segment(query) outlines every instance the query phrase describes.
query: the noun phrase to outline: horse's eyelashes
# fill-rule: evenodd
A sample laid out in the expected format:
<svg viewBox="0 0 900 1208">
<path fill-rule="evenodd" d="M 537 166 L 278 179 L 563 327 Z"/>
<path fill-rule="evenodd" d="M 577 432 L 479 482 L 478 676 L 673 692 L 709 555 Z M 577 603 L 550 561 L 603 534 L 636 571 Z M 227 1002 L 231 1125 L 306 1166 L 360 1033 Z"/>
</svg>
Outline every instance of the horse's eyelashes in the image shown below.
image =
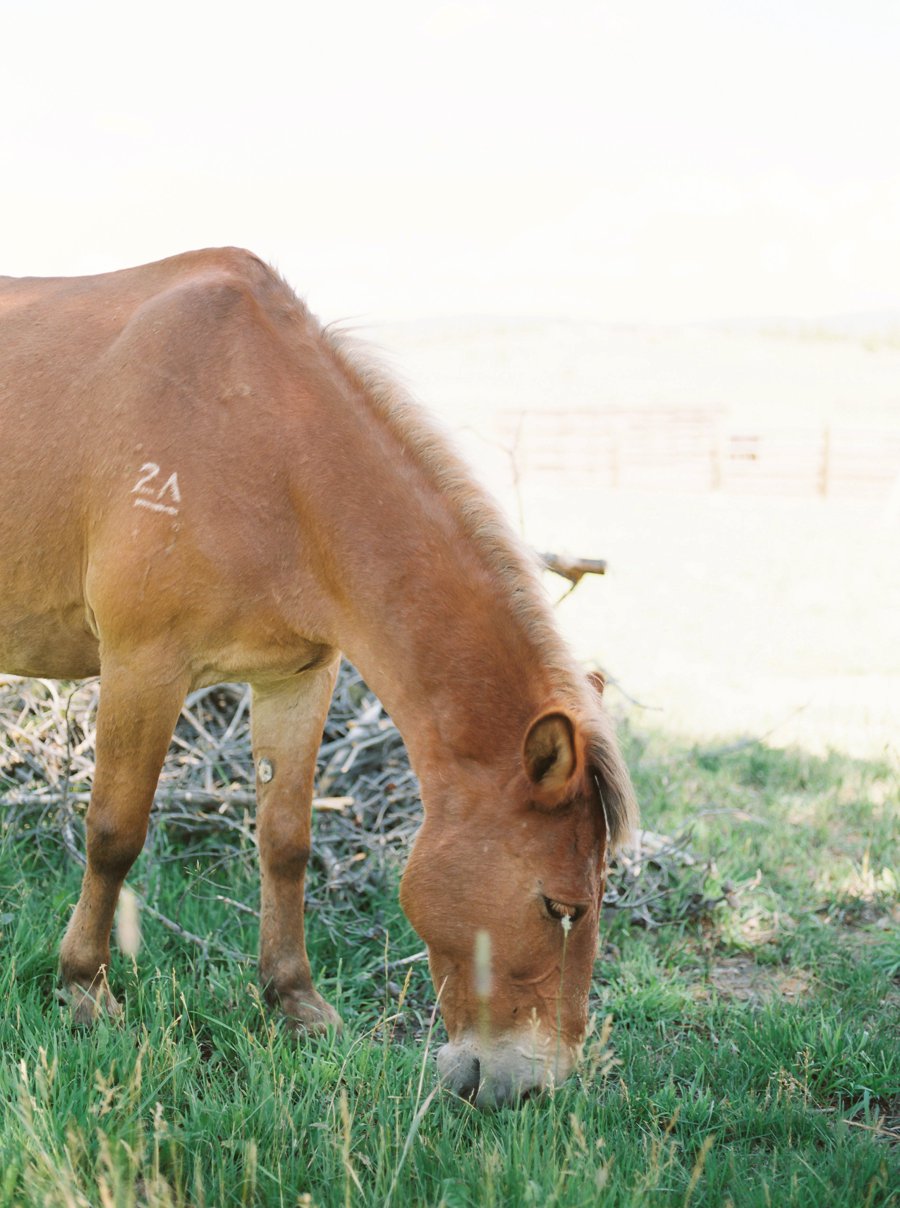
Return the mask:
<svg viewBox="0 0 900 1208">
<path fill-rule="evenodd" d="M 544 905 L 549 915 L 556 920 L 568 919 L 572 922 L 576 921 L 583 912 L 583 908 L 577 906 L 566 904 L 550 898 L 544 897 Z"/>
</svg>

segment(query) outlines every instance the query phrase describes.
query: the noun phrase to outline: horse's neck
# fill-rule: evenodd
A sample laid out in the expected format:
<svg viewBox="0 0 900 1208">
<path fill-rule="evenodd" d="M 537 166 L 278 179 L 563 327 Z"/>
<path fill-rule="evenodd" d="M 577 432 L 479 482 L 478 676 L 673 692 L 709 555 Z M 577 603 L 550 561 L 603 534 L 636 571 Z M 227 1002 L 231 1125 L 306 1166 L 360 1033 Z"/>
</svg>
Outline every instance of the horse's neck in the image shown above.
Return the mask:
<svg viewBox="0 0 900 1208">
<path fill-rule="evenodd" d="M 394 580 L 368 564 L 357 607 L 350 618 L 341 646 L 385 705 L 406 740 L 418 770 L 435 759 L 470 759 L 483 765 L 496 761 L 507 762 L 521 747 L 528 721 L 540 707 L 547 693 L 545 674 L 499 590 L 469 572 L 467 550 L 447 550 L 435 566 L 420 566 L 398 595 Z M 402 540 L 396 554 L 402 557 Z"/>
<path fill-rule="evenodd" d="M 444 750 L 446 759 L 498 760 L 505 765 L 520 750 L 528 722 L 544 704 L 551 689 L 546 659 L 516 604 L 515 593 L 540 590 L 500 570 L 460 514 L 459 504 L 442 491 L 433 472 L 408 452 L 401 439 L 365 409 L 339 399 L 329 411 L 328 449 L 341 449 L 341 466 L 325 453 L 304 480 L 304 525 L 314 520 L 320 549 L 327 551 L 337 642 L 385 704 L 407 742 L 417 770 Z"/>
</svg>

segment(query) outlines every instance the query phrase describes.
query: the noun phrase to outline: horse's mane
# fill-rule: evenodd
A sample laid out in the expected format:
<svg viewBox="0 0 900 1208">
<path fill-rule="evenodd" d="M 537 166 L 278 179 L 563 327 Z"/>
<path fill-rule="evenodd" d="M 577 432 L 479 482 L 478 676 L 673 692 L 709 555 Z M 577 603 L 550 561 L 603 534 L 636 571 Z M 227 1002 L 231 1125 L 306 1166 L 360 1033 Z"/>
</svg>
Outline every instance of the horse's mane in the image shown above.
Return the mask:
<svg viewBox="0 0 900 1208">
<path fill-rule="evenodd" d="M 607 821 L 610 844 L 614 847 L 625 841 L 637 820 L 637 807 L 631 783 L 611 723 L 591 685 L 560 634 L 540 574 L 539 561 L 514 532 L 494 500 L 475 478 L 440 425 L 424 410 L 369 346 L 347 331 L 334 326 L 322 327 L 301 302 L 307 334 L 318 342 L 354 393 L 364 398 L 368 406 L 416 462 L 455 512 L 463 532 L 469 537 L 500 588 L 509 609 L 547 673 L 560 706 L 572 710 L 585 735 L 589 763 L 598 780 Z"/>
</svg>

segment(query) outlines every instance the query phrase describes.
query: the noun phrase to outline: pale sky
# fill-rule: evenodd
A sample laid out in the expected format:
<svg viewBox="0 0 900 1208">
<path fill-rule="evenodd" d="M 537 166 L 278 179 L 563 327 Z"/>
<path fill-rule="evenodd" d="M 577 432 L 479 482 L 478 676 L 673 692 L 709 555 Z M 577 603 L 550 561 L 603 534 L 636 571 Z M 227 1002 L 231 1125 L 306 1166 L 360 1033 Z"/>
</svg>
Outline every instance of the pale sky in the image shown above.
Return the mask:
<svg viewBox="0 0 900 1208">
<path fill-rule="evenodd" d="M 500 0 L 253 3 L 161 2 L 145 5 L 0 0 L 0 271 L 15 275 L 102 272 L 200 246 L 241 243 L 275 263 L 320 315 L 376 322 L 391 317 L 472 314 L 578 317 L 627 322 L 713 320 L 744 316 L 814 316 L 900 308 L 900 4 L 893 0 Z"/>
</svg>

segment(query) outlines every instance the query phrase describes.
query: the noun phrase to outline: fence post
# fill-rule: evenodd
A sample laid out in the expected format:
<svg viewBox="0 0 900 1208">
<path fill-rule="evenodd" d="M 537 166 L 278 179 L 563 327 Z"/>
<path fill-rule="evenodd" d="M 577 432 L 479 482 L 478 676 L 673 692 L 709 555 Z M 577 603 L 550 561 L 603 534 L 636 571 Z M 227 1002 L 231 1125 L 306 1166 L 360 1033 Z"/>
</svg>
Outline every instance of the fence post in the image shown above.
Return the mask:
<svg viewBox="0 0 900 1208">
<path fill-rule="evenodd" d="M 718 419 L 714 419 L 712 425 L 711 448 L 711 489 L 715 491 L 721 489 L 723 484 L 723 458 L 721 425 Z"/>
<path fill-rule="evenodd" d="M 820 472 L 819 493 L 824 497 L 828 496 L 830 483 L 831 439 L 831 430 L 830 425 L 824 425 L 823 432 L 822 459 Z"/>
<path fill-rule="evenodd" d="M 614 420 L 611 425 L 611 436 L 609 448 L 609 469 L 611 484 L 614 489 L 620 487 L 620 466 L 618 420 Z"/>
</svg>

